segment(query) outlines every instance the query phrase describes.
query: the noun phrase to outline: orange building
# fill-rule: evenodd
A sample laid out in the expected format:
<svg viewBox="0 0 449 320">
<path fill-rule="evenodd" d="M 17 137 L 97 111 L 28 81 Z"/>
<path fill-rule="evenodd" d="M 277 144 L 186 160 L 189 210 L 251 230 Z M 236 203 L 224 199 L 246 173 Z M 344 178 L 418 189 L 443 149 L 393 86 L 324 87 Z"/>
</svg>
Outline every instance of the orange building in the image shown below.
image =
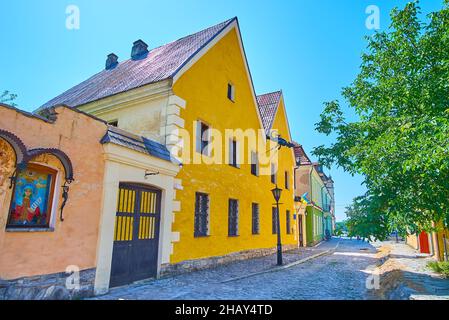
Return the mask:
<svg viewBox="0 0 449 320">
<path fill-rule="evenodd" d="M 99 142 L 105 133 L 107 125 L 93 117 L 62 106 L 55 109 L 54 114 L 46 118 L 24 112 L 6 105 L 0 105 L 0 134 L 0 278 L 6 280 L 38 275 L 59 273 L 68 270 L 83 270 L 83 277 L 92 279 L 94 275 L 99 219 L 101 207 L 101 192 L 104 173 L 103 147 Z M 8 292 L 13 297 L 14 293 Z"/>
<path fill-rule="evenodd" d="M 124 181 L 136 185 L 145 186 L 146 194 L 151 196 L 159 215 L 169 211 L 171 215 L 174 184 L 174 178 L 180 166 L 170 158 L 162 155 L 163 151 L 169 154 L 166 148 L 148 139 L 144 145 L 142 138 L 109 126 L 105 122 L 75 109 L 63 106 L 48 109 L 40 115 L 28 113 L 4 104 L 0 105 L 0 299 L 46 299 L 50 298 L 65 299 L 93 294 L 110 275 L 102 270 L 110 268 L 113 237 L 128 238 L 132 231 L 131 219 L 124 217 L 120 224 L 120 232 L 101 232 L 106 226 L 113 231 L 120 183 Z M 171 235 L 171 220 L 163 218 L 155 231 L 164 239 Z M 148 224 L 135 227 L 135 232 L 145 236 L 148 242 L 153 241 L 145 235 L 151 231 Z M 162 247 L 157 252 L 158 262 L 163 259 L 162 254 L 170 249 Z M 146 171 L 159 172 L 153 176 L 147 176 Z M 126 203 L 122 196 L 119 202 Z M 149 216 L 156 215 L 147 210 Z M 157 154 L 151 147 L 157 148 Z"/>
</svg>

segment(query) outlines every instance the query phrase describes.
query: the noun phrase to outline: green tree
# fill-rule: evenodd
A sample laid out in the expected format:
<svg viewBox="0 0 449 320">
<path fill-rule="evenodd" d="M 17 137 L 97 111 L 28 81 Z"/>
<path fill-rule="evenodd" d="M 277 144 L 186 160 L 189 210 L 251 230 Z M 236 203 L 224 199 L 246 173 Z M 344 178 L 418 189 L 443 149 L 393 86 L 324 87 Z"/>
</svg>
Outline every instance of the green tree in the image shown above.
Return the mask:
<svg viewBox="0 0 449 320">
<path fill-rule="evenodd" d="M 372 199 L 368 194 L 366 195 L 355 198 L 352 204 L 346 208 L 346 214 L 348 218 L 346 222 L 346 225 L 348 229 L 349 236 L 359 236 L 363 238 L 368 238 L 372 237 L 379 240 L 385 240 L 391 232 L 392 228 L 389 224 L 389 220 L 382 209 L 378 207 L 380 203 Z"/>
<path fill-rule="evenodd" d="M 17 95 L 15 94 L 10 93 L 10 92 L 6 90 L 1 93 L 0 96 L 0 103 L 3 103 L 8 104 L 12 106 L 16 106 L 16 104 L 12 102 L 17 98 Z"/>
<path fill-rule="evenodd" d="M 432 221 L 449 220 L 449 9 L 449 0 L 445 0 L 442 9 L 428 15 L 424 22 L 419 20 L 420 10 L 419 1 L 410 2 L 401 10 L 394 8 L 391 13 L 392 23 L 387 31 L 378 32 L 367 38 L 367 50 L 362 56 L 360 71 L 353 83 L 342 90 L 342 96 L 357 115 L 358 121 L 348 122 L 338 101 L 327 102 L 316 126 L 317 132 L 336 136 L 336 141 L 328 146 L 319 146 L 312 152 L 327 166 L 335 164 L 351 174 L 362 174 L 368 191 L 363 197 L 357 198 L 349 209 L 349 228 L 361 233 L 358 223 L 376 236 L 382 236 L 386 231 L 397 230 L 401 233 L 419 228 L 430 230 Z M 371 227 L 374 222 L 380 223 L 385 232 Z"/>
<path fill-rule="evenodd" d="M 347 229 L 346 221 L 338 221 L 340 222 L 336 222 L 335 227 L 335 235 L 340 236 L 341 236 L 343 232 L 348 232 L 348 227 Z"/>
</svg>

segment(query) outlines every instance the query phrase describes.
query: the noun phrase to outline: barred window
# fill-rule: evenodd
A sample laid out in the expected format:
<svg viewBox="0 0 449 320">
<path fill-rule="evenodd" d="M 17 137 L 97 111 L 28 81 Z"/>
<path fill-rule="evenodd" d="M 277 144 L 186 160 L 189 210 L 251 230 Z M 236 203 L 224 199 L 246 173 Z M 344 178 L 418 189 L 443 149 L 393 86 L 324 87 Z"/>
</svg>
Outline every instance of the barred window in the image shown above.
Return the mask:
<svg viewBox="0 0 449 320">
<path fill-rule="evenodd" d="M 260 234 L 260 221 L 259 208 L 259 204 L 255 203 L 252 203 L 252 234 Z"/>
<path fill-rule="evenodd" d="M 238 236 L 238 201 L 233 199 L 229 199 L 228 216 L 228 235 L 231 236 Z"/>
<path fill-rule="evenodd" d="M 291 221 L 290 212 L 288 209 L 286 212 L 286 232 L 287 234 L 291 234 L 292 233 L 291 230 Z"/>
<path fill-rule="evenodd" d="M 208 235 L 209 213 L 209 196 L 206 194 L 197 192 L 195 202 L 195 210 L 194 233 L 194 237 L 203 237 Z"/>
<path fill-rule="evenodd" d="M 277 234 L 277 211 L 276 207 L 272 207 L 272 234 Z"/>
</svg>

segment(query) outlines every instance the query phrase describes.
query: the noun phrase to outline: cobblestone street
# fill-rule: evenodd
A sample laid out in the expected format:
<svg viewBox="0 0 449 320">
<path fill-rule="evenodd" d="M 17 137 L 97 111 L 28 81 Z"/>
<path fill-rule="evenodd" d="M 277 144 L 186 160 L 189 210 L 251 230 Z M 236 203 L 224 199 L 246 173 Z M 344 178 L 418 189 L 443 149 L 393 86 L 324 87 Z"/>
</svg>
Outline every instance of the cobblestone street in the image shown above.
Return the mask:
<svg viewBox="0 0 449 320">
<path fill-rule="evenodd" d="M 314 248 L 309 248 L 296 252 L 285 254 L 286 264 L 319 254 L 323 255 L 299 264 L 280 269 L 275 266 L 276 256 L 272 255 L 267 257 L 228 264 L 215 269 L 199 271 L 156 280 L 150 280 L 124 287 L 112 289 L 107 295 L 96 297 L 96 299 L 228 299 L 299 299 L 370 299 L 370 293 L 366 286 L 366 281 L 369 275 L 369 270 L 373 270 L 379 261 L 376 249 L 366 242 L 346 239 L 333 239 Z"/>
</svg>

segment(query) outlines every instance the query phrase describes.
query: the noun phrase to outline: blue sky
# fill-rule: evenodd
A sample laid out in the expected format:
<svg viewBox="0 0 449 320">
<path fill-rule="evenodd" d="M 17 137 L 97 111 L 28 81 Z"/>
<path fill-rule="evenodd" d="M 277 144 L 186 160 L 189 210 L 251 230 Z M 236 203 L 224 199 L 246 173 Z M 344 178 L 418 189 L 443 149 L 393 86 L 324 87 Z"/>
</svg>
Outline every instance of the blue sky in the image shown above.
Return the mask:
<svg viewBox="0 0 449 320">
<path fill-rule="evenodd" d="M 368 15 L 364 12 L 368 5 L 377 5 L 380 10 L 381 29 L 388 27 L 390 10 L 395 6 L 403 7 L 408 1 L 398 0 L 358 0 L 232 1 L 212 1 L 88 0 L 49 0 L 33 1 L 0 1 L 0 33 L 2 45 L 0 52 L 0 91 L 7 89 L 19 95 L 17 103 L 22 109 L 32 111 L 50 99 L 89 77 L 103 68 L 106 55 L 113 51 L 123 60 L 129 58 L 132 42 L 141 38 L 153 48 L 233 17 L 238 16 L 245 47 L 257 94 L 283 89 L 293 138 L 303 145 L 310 156 L 312 148 L 332 141 L 314 131 L 314 124 L 318 121 L 323 102 L 340 98 L 340 88 L 351 83 L 358 71 L 360 56 L 366 45 L 364 36 L 374 33 L 364 26 Z M 345 218 L 344 208 L 356 196 L 364 192 L 360 177 L 352 177 L 337 168 L 331 168 L 330 173 L 335 181 L 337 220 Z M 66 7 L 73 4 L 80 8 L 80 30 L 70 30 L 66 28 Z M 442 0 L 423 0 L 421 6 L 425 13 L 436 10 L 441 7 Z M 354 118 L 348 109 L 349 116 Z"/>
</svg>

